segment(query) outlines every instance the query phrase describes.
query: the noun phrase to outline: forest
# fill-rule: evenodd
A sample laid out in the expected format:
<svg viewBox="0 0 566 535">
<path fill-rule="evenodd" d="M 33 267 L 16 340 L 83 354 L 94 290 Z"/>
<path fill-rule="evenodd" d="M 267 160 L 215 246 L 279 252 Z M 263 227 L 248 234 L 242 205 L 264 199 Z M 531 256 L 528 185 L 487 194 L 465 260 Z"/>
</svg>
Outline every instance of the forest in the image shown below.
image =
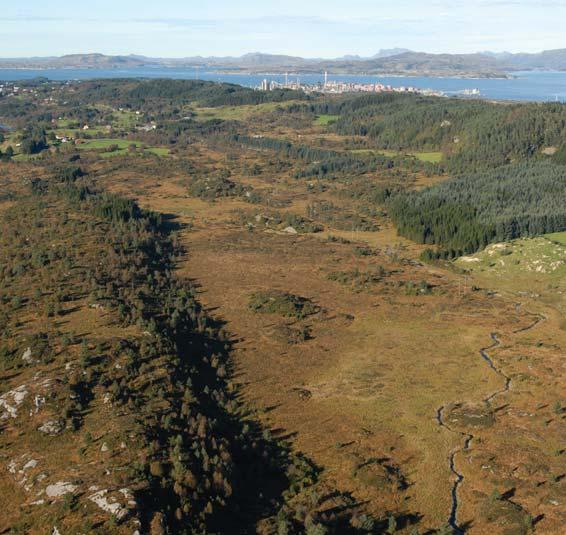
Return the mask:
<svg viewBox="0 0 566 535">
<path fill-rule="evenodd" d="M 398 168 L 407 168 L 411 171 L 419 170 L 426 172 L 429 166 L 424 163 L 413 160 L 408 160 L 400 156 L 390 156 L 379 154 L 364 155 L 315 147 L 303 144 L 296 144 L 289 141 L 266 137 L 256 138 L 239 134 L 234 134 L 218 140 L 233 146 L 243 146 L 276 152 L 284 159 L 294 161 L 300 161 L 301 165 L 295 172 L 295 179 L 313 177 L 331 179 L 348 176 L 355 176 L 378 171 L 388 171 Z"/>
<path fill-rule="evenodd" d="M 268 102 L 284 102 L 290 100 L 307 99 L 306 95 L 289 90 L 281 90 L 266 92 L 257 91 L 239 85 L 192 80 L 146 80 L 142 81 L 122 80 L 114 80 L 88 81 L 81 84 L 75 98 L 71 101 L 94 102 L 104 102 L 114 105 L 135 109 L 146 108 L 159 103 L 160 112 L 167 112 L 167 106 L 179 108 L 186 104 L 198 102 L 203 106 L 211 107 L 226 106 L 255 105 Z"/>
<path fill-rule="evenodd" d="M 383 149 L 400 150 L 439 150 L 446 153 L 444 165 L 449 172 L 457 174 L 484 168 L 493 168 L 519 160 L 541 159 L 543 150 L 552 147 L 561 148 L 564 144 L 564 136 L 566 128 L 566 110 L 562 104 L 516 104 L 404 95 L 384 95 L 343 98 L 333 102 L 303 105 L 314 113 L 336 114 L 340 116 L 333 126 L 334 130 L 341 135 L 358 136 L 367 139 L 369 146 Z"/>
<path fill-rule="evenodd" d="M 566 228 L 566 168 L 547 162 L 528 162 L 462 176 L 418 192 L 404 193 L 391 197 L 389 204 L 390 213 L 400 234 L 420 243 L 440 245 L 443 250 L 442 255 L 451 258 L 476 251 L 495 241 L 507 241 L 520 237 L 529 237 L 560 231 Z"/>
</svg>

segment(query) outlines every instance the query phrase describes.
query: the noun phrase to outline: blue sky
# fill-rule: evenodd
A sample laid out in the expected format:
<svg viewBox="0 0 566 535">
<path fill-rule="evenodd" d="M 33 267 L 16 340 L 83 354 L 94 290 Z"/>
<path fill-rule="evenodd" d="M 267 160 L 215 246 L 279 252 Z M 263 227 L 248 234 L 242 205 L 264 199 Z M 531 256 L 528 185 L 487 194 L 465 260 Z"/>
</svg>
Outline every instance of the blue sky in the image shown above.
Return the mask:
<svg viewBox="0 0 566 535">
<path fill-rule="evenodd" d="M 430 52 L 471 52 L 483 50 L 532 52 L 555 48 L 566 48 L 566 0 L 339 0 L 262 0 L 91 0 L 84 2 L 47 2 L 43 0 L 28 0 L 24 2 L 4 2 L 0 11 L 0 57 L 61 55 L 70 53 L 99 52 L 110 54 L 142 54 L 151 56 L 178 57 L 197 55 L 239 55 L 254 51 L 317 57 L 335 57 L 347 54 L 371 55 L 383 48 L 401 47 Z"/>
</svg>

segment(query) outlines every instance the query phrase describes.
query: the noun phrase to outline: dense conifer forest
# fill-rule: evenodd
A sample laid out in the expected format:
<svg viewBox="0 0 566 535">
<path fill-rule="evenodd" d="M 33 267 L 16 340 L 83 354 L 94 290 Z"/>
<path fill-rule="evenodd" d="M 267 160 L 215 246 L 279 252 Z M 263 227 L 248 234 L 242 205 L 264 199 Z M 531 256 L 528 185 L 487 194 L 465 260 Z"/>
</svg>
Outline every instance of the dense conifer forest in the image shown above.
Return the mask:
<svg viewBox="0 0 566 535">
<path fill-rule="evenodd" d="M 533 236 L 560 231 L 566 228 L 566 168 L 547 162 L 511 165 L 460 177 L 422 191 L 398 195 L 392 199 L 389 205 L 391 215 L 401 234 L 420 243 L 441 245 L 444 256 L 453 257 L 476 251 L 495 241 L 507 241 L 518 237 Z"/>
<path fill-rule="evenodd" d="M 168 106 L 179 107 L 195 101 L 209 107 L 228 106 L 255 105 L 270 102 L 283 102 L 291 100 L 306 99 L 306 95 L 288 90 L 266 91 L 256 91 L 250 88 L 232 84 L 223 84 L 191 80 L 162 80 L 158 79 L 144 81 L 118 80 L 94 82 L 83 82 L 76 96 L 77 100 L 89 102 L 107 102 L 137 109 L 159 103 L 162 110 Z"/>
<path fill-rule="evenodd" d="M 452 174 L 473 171 L 479 168 L 495 167 L 515 161 L 540 158 L 542 150 L 548 147 L 563 147 L 566 124 L 566 110 L 562 104 L 525 104 L 493 103 L 401 95 L 360 97 L 339 103 L 311 106 L 316 113 L 336 113 L 340 116 L 334 127 L 339 134 L 363 136 L 378 148 L 397 150 L 443 150 L 447 152 L 446 167 Z"/>
</svg>

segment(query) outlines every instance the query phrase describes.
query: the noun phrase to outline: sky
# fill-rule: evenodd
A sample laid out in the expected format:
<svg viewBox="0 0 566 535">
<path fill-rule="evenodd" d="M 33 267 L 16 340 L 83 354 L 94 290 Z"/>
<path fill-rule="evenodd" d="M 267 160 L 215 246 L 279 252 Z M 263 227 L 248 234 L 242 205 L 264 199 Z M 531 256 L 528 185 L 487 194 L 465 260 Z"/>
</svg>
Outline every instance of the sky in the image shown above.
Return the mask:
<svg viewBox="0 0 566 535">
<path fill-rule="evenodd" d="M 0 11 L 0 57 L 56 56 L 73 53 L 138 54 L 156 57 L 219 56 L 235 56 L 258 51 L 266 53 L 329 58 L 352 54 L 369 56 L 384 48 L 403 47 L 418 51 L 464 53 L 488 50 L 538 52 L 546 49 L 566 48 L 566 0 L 278 0 L 90 0 L 86 2 L 47 2 L 43 0 L 28 0 L 24 2 L 3 1 Z"/>
</svg>

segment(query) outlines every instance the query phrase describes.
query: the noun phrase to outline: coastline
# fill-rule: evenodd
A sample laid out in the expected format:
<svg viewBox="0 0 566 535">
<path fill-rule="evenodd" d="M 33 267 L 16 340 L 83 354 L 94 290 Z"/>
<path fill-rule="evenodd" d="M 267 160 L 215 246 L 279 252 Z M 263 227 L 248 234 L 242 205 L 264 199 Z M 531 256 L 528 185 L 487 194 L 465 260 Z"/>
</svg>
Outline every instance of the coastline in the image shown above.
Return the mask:
<svg viewBox="0 0 566 535">
<path fill-rule="evenodd" d="M 405 75 L 398 72 L 390 74 L 342 74 L 328 71 L 328 80 L 336 83 L 353 84 L 380 84 L 386 86 L 415 88 L 426 91 L 439 92 L 449 96 L 461 96 L 501 102 L 566 102 L 566 71 L 514 71 L 505 73 L 505 78 L 486 77 L 469 74 L 463 75 L 434 74 L 430 72 L 419 75 L 415 73 Z M 153 67 L 73 68 L 51 68 L 33 69 L 28 67 L 16 69 L 0 66 L 0 84 L 24 84 L 44 80 L 52 82 L 84 81 L 100 79 L 120 79 L 124 78 L 153 80 L 158 79 L 196 80 L 239 85 L 258 89 L 265 81 L 274 82 L 275 87 L 284 83 L 286 77 L 275 69 L 265 69 L 260 73 L 214 69 L 210 71 L 195 70 L 189 68 Z M 296 85 L 297 81 L 306 86 L 314 86 L 324 82 L 324 72 L 312 73 L 302 73 L 287 73 L 290 86 Z M 472 95 L 469 91 L 478 90 Z"/>
<path fill-rule="evenodd" d="M 178 66 L 150 64 L 146 65 L 126 66 L 117 65 L 99 66 L 86 65 L 82 66 L 9 66 L 0 64 L 0 71 L 21 71 L 25 72 L 34 71 L 48 72 L 59 71 L 84 70 L 88 71 L 161 69 L 165 70 L 194 72 L 204 74 L 221 75 L 262 76 L 283 76 L 287 74 L 291 76 L 312 76 L 321 74 L 320 70 L 249 70 L 215 68 L 204 70 L 195 66 Z M 427 71 L 423 72 L 413 71 L 382 71 L 376 72 L 344 70 L 337 69 L 327 72 L 335 76 L 370 76 L 374 77 L 411 78 L 463 79 L 468 80 L 505 80 L 517 78 L 511 73 L 487 73 L 467 72 L 448 74 L 443 72 Z M 552 71 L 527 71 L 529 72 L 550 72 Z"/>
</svg>

